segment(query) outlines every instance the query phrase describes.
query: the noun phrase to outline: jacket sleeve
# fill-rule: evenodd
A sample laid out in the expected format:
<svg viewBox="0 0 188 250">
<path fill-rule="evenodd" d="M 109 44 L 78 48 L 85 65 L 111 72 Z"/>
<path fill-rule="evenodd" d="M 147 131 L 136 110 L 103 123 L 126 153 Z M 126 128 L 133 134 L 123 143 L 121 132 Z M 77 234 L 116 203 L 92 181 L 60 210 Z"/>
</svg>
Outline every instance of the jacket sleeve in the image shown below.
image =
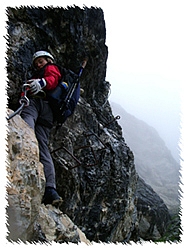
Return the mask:
<svg viewBox="0 0 188 250">
<path fill-rule="evenodd" d="M 57 66 L 55 65 L 49 65 L 45 68 L 44 77 L 42 77 L 46 80 L 46 84 L 47 83 L 45 88 L 43 89 L 46 90 L 53 90 L 58 84 L 61 78 L 61 74 Z"/>
</svg>

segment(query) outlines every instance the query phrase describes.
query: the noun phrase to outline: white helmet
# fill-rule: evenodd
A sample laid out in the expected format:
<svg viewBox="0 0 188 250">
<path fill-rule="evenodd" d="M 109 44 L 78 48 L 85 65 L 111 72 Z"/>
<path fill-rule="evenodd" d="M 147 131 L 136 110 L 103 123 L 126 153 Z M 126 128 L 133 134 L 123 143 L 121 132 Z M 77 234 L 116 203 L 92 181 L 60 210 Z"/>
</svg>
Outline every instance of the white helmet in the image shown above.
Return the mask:
<svg viewBox="0 0 188 250">
<path fill-rule="evenodd" d="M 49 52 L 45 51 L 39 51 L 35 52 L 33 56 L 33 60 L 32 60 L 34 64 L 34 60 L 40 57 L 47 57 L 53 60 L 54 62 L 54 58 Z"/>
</svg>

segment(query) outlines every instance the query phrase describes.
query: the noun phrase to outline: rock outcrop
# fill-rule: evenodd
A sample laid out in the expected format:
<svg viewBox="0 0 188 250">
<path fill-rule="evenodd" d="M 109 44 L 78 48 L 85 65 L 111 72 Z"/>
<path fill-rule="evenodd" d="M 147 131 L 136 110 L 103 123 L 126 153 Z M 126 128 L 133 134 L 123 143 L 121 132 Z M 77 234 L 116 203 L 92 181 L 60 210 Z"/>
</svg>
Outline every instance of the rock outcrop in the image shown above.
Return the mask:
<svg viewBox="0 0 188 250">
<path fill-rule="evenodd" d="M 58 131 L 54 128 L 51 134 L 50 146 L 56 168 L 58 189 L 61 194 L 64 201 L 62 209 L 77 224 L 90 240 L 113 241 L 122 241 L 127 238 L 136 218 L 134 217 L 135 203 L 135 191 L 137 179 L 137 175 L 135 170 L 133 154 L 127 146 L 121 136 L 115 131 L 105 127 L 101 124 L 92 108 L 81 98 L 75 113 Z M 108 104 L 107 107 L 110 111 Z M 122 228 L 126 225 L 126 228 Z M 128 212 L 129 216 L 126 215 Z"/>
<path fill-rule="evenodd" d="M 45 207 L 41 202 L 44 191 L 45 183 L 43 168 L 42 164 L 39 161 L 38 144 L 33 130 L 22 120 L 20 116 L 16 116 L 9 121 L 8 146 L 8 158 L 7 173 L 8 183 L 7 187 L 8 201 L 7 213 L 8 217 L 8 227 L 9 231 L 8 235 L 8 239 L 12 241 L 19 241 L 17 240 L 36 242 L 38 241 L 45 242 L 55 241 L 60 243 L 65 242 L 71 242 L 75 243 L 82 242 L 89 244 L 89 242 L 79 228 L 72 222 L 68 216 L 58 209 L 50 205 Z"/>
<path fill-rule="evenodd" d="M 136 196 L 138 198 L 137 203 L 137 230 L 136 234 L 141 238 L 146 240 L 150 240 L 151 239 L 155 240 L 159 239 L 163 235 L 166 230 L 166 227 L 169 221 L 169 217 L 168 210 L 162 199 L 160 198 L 150 186 L 145 183 L 143 179 L 139 178 L 137 183 Z"/>
<path fill-rule="evenodd" d="M 18 240 L 38 241 L 53 240 L 59 242 L 80 242 L 84 237 L 84 241 L 121 242 L 136 241 L 141 238 L 149 240 L 160 238 L 165 232 L 169 219 L 168 210 L 164 203 L 154 191 L 142 181 L 141 192 L 136 192 L 139 181 L 135 167 L 133 154 L 122 136 L 122 129 L 114 118 L 108 99 L 108 95 L 110 84 L 105 80 L 106 72 L 106 63 L 108 52 L 105 42 L 105 25 L 103 11 L 99 8 L 86 8 L 82 9 L 76 7 L 60 8 L 8 8 L 9 25 L 8 32 L 8 62 L 7 67 L 9 82 L 7 91 L 9 98 L 8 106 L 13 110 L 17 109 L 20 90 L 24 77 L 24 73 L 29 68 L 33 52 L 40 49 L 49 50 L 55 57 L 61 65 L 76 72 L 84 55 L 89 58 L 87 66 L 81 79 L 81 86 L 84 90 L 73 116 L 68 119 L 58 131 L 55 125 L 52 130 L 49 145 L 55 165 L 57 180 L 57 189 L 63 200 L 63 204 L 57 209 L 50 206 L 39 205 L 44 189 L 44 178 L 38 158 L 37 144 L 33 133 L 26 127 L 25 123 L 18 125 L 15 133 L 17 118 L 21 123 L 21 119 L 18 115 L 10 121 L 9 130 L 9 150 L 8 155 L 10 163 L 8 170 L 9 185 L 7 190 L 9 202 L 8 212 L 9 218 L 9 240 Z M 13 234 L 10 229 L 16 229 L 22 233 Z M 23 139 L 28 133 L 32 135 L 30 139 Z M 28 154 L 22 155 L 23 146 Z M 16 190 L 15 194 L 11 194 L 11 190 Z M 158 225 L 159 218 L 163 226 Z M 28 148 L 26 142 L 31 143 Z M 159 217 L 162 210 L 163 217 Z M 22 168 L 20 160 L 23 164 Z"/>
<path fill-rule="evenodd" d="M 38 208 L 41 203 L 41 196 L 44 191 L 44 185 L 45 181 L 42 164 L 39 161 L 38 144 L 34 133 L 20 117 L 16 117 L 11 120 L 11 127 L 9 127 L 8 138 L 8 162 L 7 169 L 8 185 L 7 189 L 8 197 L 8 203 L 9 205 L 7 211 L 8 211 L 10 230 L 10 238 L 14 240 L 19 238 L 25 240 L 27 239 L 26 229 L 30 227 L 30 223 L 34 221 L 35 217 L 38 212 Z"/>
</svg>

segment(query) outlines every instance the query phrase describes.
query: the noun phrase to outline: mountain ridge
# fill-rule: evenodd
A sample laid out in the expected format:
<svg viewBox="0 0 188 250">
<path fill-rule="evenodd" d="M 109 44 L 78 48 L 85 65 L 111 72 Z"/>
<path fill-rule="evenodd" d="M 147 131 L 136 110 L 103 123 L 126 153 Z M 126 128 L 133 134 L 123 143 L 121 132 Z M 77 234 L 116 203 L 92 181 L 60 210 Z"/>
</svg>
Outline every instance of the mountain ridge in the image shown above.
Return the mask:
<svg viewBox="0 0 188 250">
<path fill-rule="evenodd" d="M 7 61 L 8 85 L 7 90 L 8 98 L 8 107 L 14 111 L 17 107 L 21 88 L 26 70 L 30 70 L 32 55 L 36 50 L 43 49 L 50 51 L 63 67 L 68 68 L 76 72 L 82 59 L 87 55 L 89 60 L 80 80 L 81 87 L 84 91 L 80 98 L 74 114 L 61 127 L 57 129 L 56 125 L 52 128 L 49 142 L 49 146 L 54 162 L 56 173 L 57 190 L 63 201 L 57 213 L 56 208 L 40 205 L 45 185 L 38 185 L 39 171 L 36 171 L 36 166 L 41 165 L 37 156 L 31 163 L 33 148 L 32 141 L 36 139 L 32 133 L 33 139 L 27 140 L 21 128 L 27 126 L 19 116 L 15 116 L 9 123 L 9 133 L 8 154 L 9 166 L 7 175 L 10 180 L 9 185 L 18 191 L 12 194 L 7 187 L 9 235 L 9 240 L 38 241 L 42 238 L 47 241 L 54 240 L 59 243 L 68 242 L 78 243 L 80 239 L 78 234 L 77 227 L 83 232 L 89 241 L 102 242 L 125 242 L 144 240 L 158 240 L 164 235 L 171 220 L 168 209 L 161 198 L 152 188 L 139 178 L 135 168 L 134 155 L 122 136 L 122 129 L 114 117 L 108 100 L 109 84 L 105 79 L 106 75 L 106 63 L 108 55 L 108 49 L 105 43 L 105 37 L 106 31 L 103 11 L 99 8 L 80 8 L 76 6 L 66 8 L 36 8 L 30 7 L 8 8 L 8 39 Z M 62 219 L 67 216 L 72 221 L 71 227 L 56 223 L 60 216 Z M 23 157 L 21 147 L 24 143 L 30 143 L 26 148 L 27 152 Z M 12 240 L 11 237 L 16 229 L 17 234 Z M 20 125 L 16 127 L 15 120 L 19 120 Z M 159 218 L 163 226 L 159 225 Z M 61 216 L 63 212 L 66 216 Z"/>
<path fill-rule="evenodd" d="M 120 105 L 116 103 L 111 102 L 113 113 L 121 116 L 119 123 L 122 127 L 124 137 L 133 152 L 135 156 L 135 163 L 136 169 L 139 174 L 145 181 L 148 184 L 156 191 L 165 202 L 168 208 L 172 211 L 178 211 L 179 207 L 179 192 L 180 172 L 179 174 L 180 166 L 173 157 L 170 151 L 166 146 L 164 141 L 161 138 L 156 130 L 145 122 L 126 112 L 124 108 Z"/>
</svg>

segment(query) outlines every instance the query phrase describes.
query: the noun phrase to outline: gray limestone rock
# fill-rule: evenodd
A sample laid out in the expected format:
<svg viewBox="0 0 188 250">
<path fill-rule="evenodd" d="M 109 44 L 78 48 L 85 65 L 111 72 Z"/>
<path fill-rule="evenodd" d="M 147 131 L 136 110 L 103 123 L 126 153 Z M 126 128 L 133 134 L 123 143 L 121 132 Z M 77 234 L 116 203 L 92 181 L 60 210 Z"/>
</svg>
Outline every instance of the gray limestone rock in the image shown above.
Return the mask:
<svg viewBox="0 0 188 250">
<path fill-rule="evenodd" d="M 138 219 L 137 199 L 142 195 L 136 194 L 138 174 L 135 169 L 134 156 L 122 135 L 122 130 L 113 115 L 108 99 L 110 84 L 105 79 L 108 50 L 105 44 L 106 31 L 103 11 L 99 8 L 76 7 L 60 8 L 34 8 L 30 7 L 8 8 L 8 30 L 7 69 L 9 81 L 7 91 L 9 97 L 8 107 L 14 110 L 19 106 L 18 101 L 26 71 L 30 75 L 32 55 L 35 51 L 41 49 L 50 51 L 56 59 L 57 63 L 76 72 L 80 66 L 81 61 L 86 55 L 89 59 L 80 82 L 84 91 L 73 116 L 68 119 L 62 127 L 57 130 L 55 124 L 52 130 L 49 145 L 55 165 L 57 180 L 57 188 L 64 201 L 61 207 L 57 210 L 51 207 L 44 207 L 40 203 L 44 189 L 44 177 L 41 165 L 38 160 L 38 154 L 37 143 L 33 132 L 29 130 L 19 116 L 12 119 L 9 126 L 8 156 L 10 163 L 7 169 L 7 173 L 10 184 L 7 188 L 9 203 L 7 210 L 9 221 L 9 239 L 15 241 L 19 238 L 25 241 L 40 240 L 38 241 L 76 242 L 84 240 L 110 242 L 126 242 L 139 239 L 139 223 L 141 228 L 157 224 L 156 220 L 160 217 L 160 209 L 156 211 L 157 216 L 150 222 L 147 218 L 147 214 L 142 213 L 142 220 Z M 155 192 L 150 192 L 144 201 L 148 203 L 147 198 L 151 200 L 159 199 Z M 164 209 L 165 218 L 161 218 L 163 225 L 163 233 L 166 229 L 168 210 Z M 161 236 L 162 232 L 156 233 L 157 227 L 149 236 L 151 240 Z M 147 195 L 147 185 L 143 183 L 143 195 Z M 80 236 L 80 229 L 86 236 Z M 149 240 L 146 232 L 144 238 Z M 163 200 L 159 203 L 164 206 Z M 142 198 L 138 201 L 142 204 Z M 26 134 L 29 138 L 25 139 Z"/>
</svg>

